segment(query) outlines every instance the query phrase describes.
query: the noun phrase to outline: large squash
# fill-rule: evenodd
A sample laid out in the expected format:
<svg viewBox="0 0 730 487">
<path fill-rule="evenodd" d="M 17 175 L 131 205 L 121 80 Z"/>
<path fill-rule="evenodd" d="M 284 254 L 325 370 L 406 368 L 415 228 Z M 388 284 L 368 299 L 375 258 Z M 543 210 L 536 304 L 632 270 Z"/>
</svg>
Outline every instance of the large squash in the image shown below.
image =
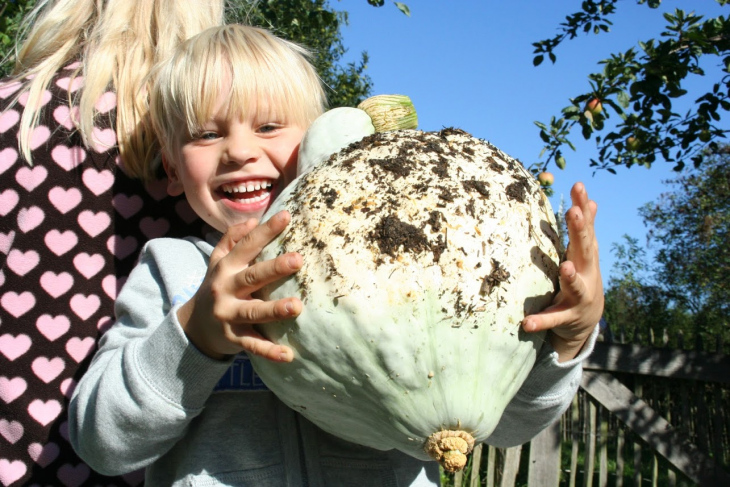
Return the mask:
<svg viewBox="0 0 730 487">
<path fill-rule="evenodd" d="M 519 324 L 524 316 L 545 308 L 553 299 L 558 277 L 558 240 L 552 208 L 533 176 L 518 162 L 487 143 L 459 130 L 447 129 L 435 133 L 405 130 L 367 135 L 313 168 L 299 177 L 276 202 L 268 214 L 287 208 L 293 216 L 288 229 L 262 252 L 260 259 L 270 259 L 288 250 L 302 253 L 304 266 L 296 275 L 263 289 L 263 299 L 299 296 L 305 305 L 300 317 L 261 327 L 270 339 L 292 347 L 296 355 L 292 363 L 276 363 L 251 356 L 258 375 L 283 402 L 325 430 L 344 439 L 378 449 L 397 449 L 418 458 L 439 460 L 449 471 L 462 468 L 473 443 L 484 441 L 495 428 L 505 408 L 527 376 L 544 339 L 542 334 L 524 334 Z M 342 119 L 331 113 L 306 136 L 304 144 L 319 144 Z"/>
</svg>

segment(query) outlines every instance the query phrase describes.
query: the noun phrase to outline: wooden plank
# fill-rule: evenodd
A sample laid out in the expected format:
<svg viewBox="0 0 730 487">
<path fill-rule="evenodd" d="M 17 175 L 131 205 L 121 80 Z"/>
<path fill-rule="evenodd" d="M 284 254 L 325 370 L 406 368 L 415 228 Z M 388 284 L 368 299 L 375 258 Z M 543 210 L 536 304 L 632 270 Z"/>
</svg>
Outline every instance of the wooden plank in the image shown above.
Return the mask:
<svg viewBox="0 0 730 487">
<path fill-rule="evenodd" d="M 463 469 L 458 471 L 453 474 L 453 483 L 454 487 L 463 487 L 464 472 Z"/>
<path fill-rule="evenodd" d="M 666 418 L 669 423 L 675 425 L 681 432 L 681 426 L 678 425 L 677 420 L 679 415 L 678 412 L 678 403 L 673 396 L 673 392 L 677 389 L 672 389 L 669 384 L 665 385 L 663 390 L 664 394 L 664 403 L 668 405 L 667 417 Z M 677 476 L 670 464 L 667 469 L 667 487 L 676 487 L 677 481 Z"/>
<path fill-rule="evenodd" d="M 587 405 L 588 413 L 586 416 L 589 418 L 589 433 L 586 446 L 586 451 L 584 463 L 584 478 L 583 487 L 593 487 L 593 480 L 595 464 L 596 431 L 596 407 L 593 401 L 586 400 L 585 404 Z"/>
<path fill-rule="evenodd" d="M 571 421 L 572 427 L 571 450 L 570 472 L 569 487 L 576 487 L 576 480 L 580 439 L 580 434 L 579 429 L 580 421 L 579 398 L 582 394 L 584 397 L 586 393 L 580 392 L 574 396 L 571 408 Z"/>
<path fill-rule="evenodd" d="M 730 384 L 730 376 L 727 372 L 730 368 L 730 356 L 722 354 L 715 354 L 692 351 L 658 349 L 632 344 L 608 344 L 600 342 L 595 344 L 594 350 L 584 363 L 584 370 L 595 370 L 677 378 L 693 379 L 724 384 Z"/>
<path fill-rule="evenodd" d="M 560 419 L 544 430 L 532 439 L 530 443 L 528 478 L 528 486 L 552 487 L 558 487 L 559 485 L 561 459 L 560 454 L 561 445 L 560 438 Z"/>
<path fill-rule="evenodd" d="M 600 432 L 599 453 L 599 483 L 600 487 L 608 487 L 608 444 L 607 440 L 608 432 L 608 420 L 605 408 L 601 407 L 599 411 Z"/>
<path fill-rule="evenodd" d="M 712 451 L 708 448 L 710 444 L 709 439 L 709 418 L 707 406 L 707 397 L 704 385 L 705 384 L 699 383 L 696 386 L 696 393 L 691 397 L 694 401 L 694 406 L 696 413 L 695 424 L 696 422 L 696 443 L 701 450 L 707 452 Z"/>
<path fill-rule="evenodd" d="M 660 454 L 693 481 L 702 485 L 730 485 L 730 475 L 719 466 L 707 455 L 702 452 L 677 430 L 620 382 L 608 374 L 588 371 L 584 371 L 581 387 L 615 415 Z"/>
<path fill-rule="evenodd" d="M 519 472 L 520 459 L 522 446 L 521 445 L 505 449 L 504 467 L 500 487 L 515 487 L 516 479 Z"/>
<path fill-rule="evenodd" d="M 641 459 L 642 455 L 642 445 L 639 441 L 635 441 L 633 445 L 634 451 L 633 459 L 634 471 L 634 486 L 640 486 L 642 482 L 642 463 Z M 634 383 L 634 394 L 640 398 L 643 396 L 643 381 L 641 376 L 636 376 Z"/>
<path fill-rule="evenodd" d="M 723 415 L 723 411 L 726 407 L 723 403 L 723 391 L 718 387 L 713 389 L 713 402 L 714 402 L 712 422 L 712 440 L 713 446 L 712 451 L 715 459 L 720 463 L 724 463 L 725 451 L 726 448 L 723 448 L 723 433 L 725 428 Z"/>
<path fill-rule="evenodd" d="M 495 483 L 495 474 L 496 470 L 495 466 L 496 460 L 496 448 L 492 445 L 488 446 L 487 470 L 486 475 L 487 475 L 486 482 L 486 487 L 494 487 Z"/>
<path fill-rule="evenodd" d="M 624 455 L 625 433 L 623 427 L 619 427 L 617 435 L 617 447 L 616 470 L 616 487 L 623 487 L 624 477 L 624 460 L 623 453 Z"/>
<path fill-rule="evenodd" d="M 472 458 L 472 462 L 470 480 L 470 487 L 480 487 L 481 485 L 480 477 L 481 461 L 483 449 L 483 444 L 480 443 L 475 446 L 471 456 Z"/>
</svg>

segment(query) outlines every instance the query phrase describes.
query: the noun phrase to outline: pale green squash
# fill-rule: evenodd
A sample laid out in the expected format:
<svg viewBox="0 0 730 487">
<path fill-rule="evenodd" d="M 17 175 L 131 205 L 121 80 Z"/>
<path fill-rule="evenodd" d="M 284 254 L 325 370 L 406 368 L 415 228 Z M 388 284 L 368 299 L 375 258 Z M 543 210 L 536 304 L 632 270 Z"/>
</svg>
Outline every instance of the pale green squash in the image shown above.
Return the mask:
<svg viewBox="0 0 730 487">
<path fill-rule="evenodd" d="M 369 135 L 303 174 L 286 190 L 268 214 L 287 208 L 293 219 L 286 232 L 264 249 L 259 259 L 270 259 L 288 250 L 302 253 L 305 266 L 294 276 L 263 289 L 263 299 L 300 296 L 305 308 L 298 318 L 261 327 L 271 339 L 294 348 L 295 361 L 282 365 L 251 356 L 256 372 L 282 401 L 328 432 L 350 441 L 383 450 L 395 448 L 420 459 L 435 458 L 451 471 L 461 468 L 473 443 L 486 440 L 530 370 L 543 341 L 543 334 L 526 335 L 519 326 L 522 317 L 548 306 L 556 289 L 558 272 L 558 240 L 552 208 L 533 177 L 520 164 L 487 143 L 458 130 L 448 129 L 435 133 L 406 130 Z M 332 117 L 315 130 L 337 129 L 338 117 Z M 306 143 L 318 140 L 309 134 Z M 305 146 L 302 155 L 313 152 Z"/>
</svg>

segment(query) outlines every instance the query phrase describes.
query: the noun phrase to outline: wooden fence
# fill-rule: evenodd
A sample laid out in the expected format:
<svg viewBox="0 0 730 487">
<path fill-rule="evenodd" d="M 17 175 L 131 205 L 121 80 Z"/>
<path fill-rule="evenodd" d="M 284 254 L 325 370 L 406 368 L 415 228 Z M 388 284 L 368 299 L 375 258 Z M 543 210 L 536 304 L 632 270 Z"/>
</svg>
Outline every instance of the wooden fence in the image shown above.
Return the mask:
<svg viewBox="0 0 730 487">
<path fill-rule="evenodd" d="M 561 419 L 527 444 L 519 447 L 500 449 L 485 445 L 476 448 L 464 473 L 442 477 L 442 485 L 503 487 L 520 486 L 537 487 L 650 486 L 730 486 L 730 355 L 722 353 L 722 343 L 717 343 L 715 352 L 687 351 L 627 344 L 599 342 L 584 367 L 583 381 L 571 407 Z"/>
</svg>

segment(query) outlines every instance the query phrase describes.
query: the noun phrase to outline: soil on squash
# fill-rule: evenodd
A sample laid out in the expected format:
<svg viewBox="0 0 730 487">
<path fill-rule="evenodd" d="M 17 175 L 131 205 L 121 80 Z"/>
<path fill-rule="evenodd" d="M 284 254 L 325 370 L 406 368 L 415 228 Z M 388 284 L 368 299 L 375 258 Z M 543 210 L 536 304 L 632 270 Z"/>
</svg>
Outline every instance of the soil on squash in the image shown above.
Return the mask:
<svg viewBox="0 0 730 487">
<path fill-rule="evenodd" d="M 291 206 L 292 215 L 302 211 L 302 217 L 309 222 L 310 230 L 293 228 L 284 238 L 282 248 L 301 252 L 307 249 L 289 247 L 293 234 L 302 233 L 304 245 L 328 258 L 318 262 L 333 275 L 339 275 L 331 255 L 353 255 L 369 248 L 371 263 L 378 267 L 384 264 L 406 265 L 431 253 L 434 264 L 456 268 L 466 276 L 474 274 L 477 280 L 476 298 L 499 300 L 493 292 L 502 284 L 509 282 L 511 274 L 500 261 L 492 259 L 492 268 L 486 276 L 477 271 L 481 264 L 471 264 L 471 269 L 462 267 L 465 261 L 475 257 L 463 249 L 448 252 L 449 230 L 463 227 L 465 215 L 472 221 L 476 232 L 486 219 L 494 219 L 494 202 L 500 200 L 511 206 L 529 204 L 537 200 L 542 206 L 543 200 L 535 197 L 539 187 L 525 171 L 520 162 L 505 155 L 485 141 L 477 139 L 460 129 L 447 128 L 437 132 L 405 131 L 394 144 L 392 133 L 376 133 L 350 145 L 324 163 L 320 169 L 300 178 Z M 455 316 L 472 314 L 473 304 L 458 304 L 453 310 Z M 335 240 L 316 239 L 307 233 L 326 229 Z M 475 234 L 483 243 L 481 255 L 487 256 L 485 245 L 493 244 L 490 234 Z M 296 276 L 304 292 L 312 279 L 300 271 Z M 329 215 L 338 213 L 360 223 L 352 225 L 348 220 L 329 220 Z M 343 174 L 353 174 L 351 178 L 339 176 L 333 183 L 327 176 L 328 170 Z M 532 223 L 525 224 L 525 239 L 533 238 Z M 426 198 L 430 203 L 413 207 L 413 202 Z M 471 164 L 481 167 L 481 173 L 466 169 Z M 469 302 L 475 298 L 458 298 L 456 303 Z"/>
</svg>

